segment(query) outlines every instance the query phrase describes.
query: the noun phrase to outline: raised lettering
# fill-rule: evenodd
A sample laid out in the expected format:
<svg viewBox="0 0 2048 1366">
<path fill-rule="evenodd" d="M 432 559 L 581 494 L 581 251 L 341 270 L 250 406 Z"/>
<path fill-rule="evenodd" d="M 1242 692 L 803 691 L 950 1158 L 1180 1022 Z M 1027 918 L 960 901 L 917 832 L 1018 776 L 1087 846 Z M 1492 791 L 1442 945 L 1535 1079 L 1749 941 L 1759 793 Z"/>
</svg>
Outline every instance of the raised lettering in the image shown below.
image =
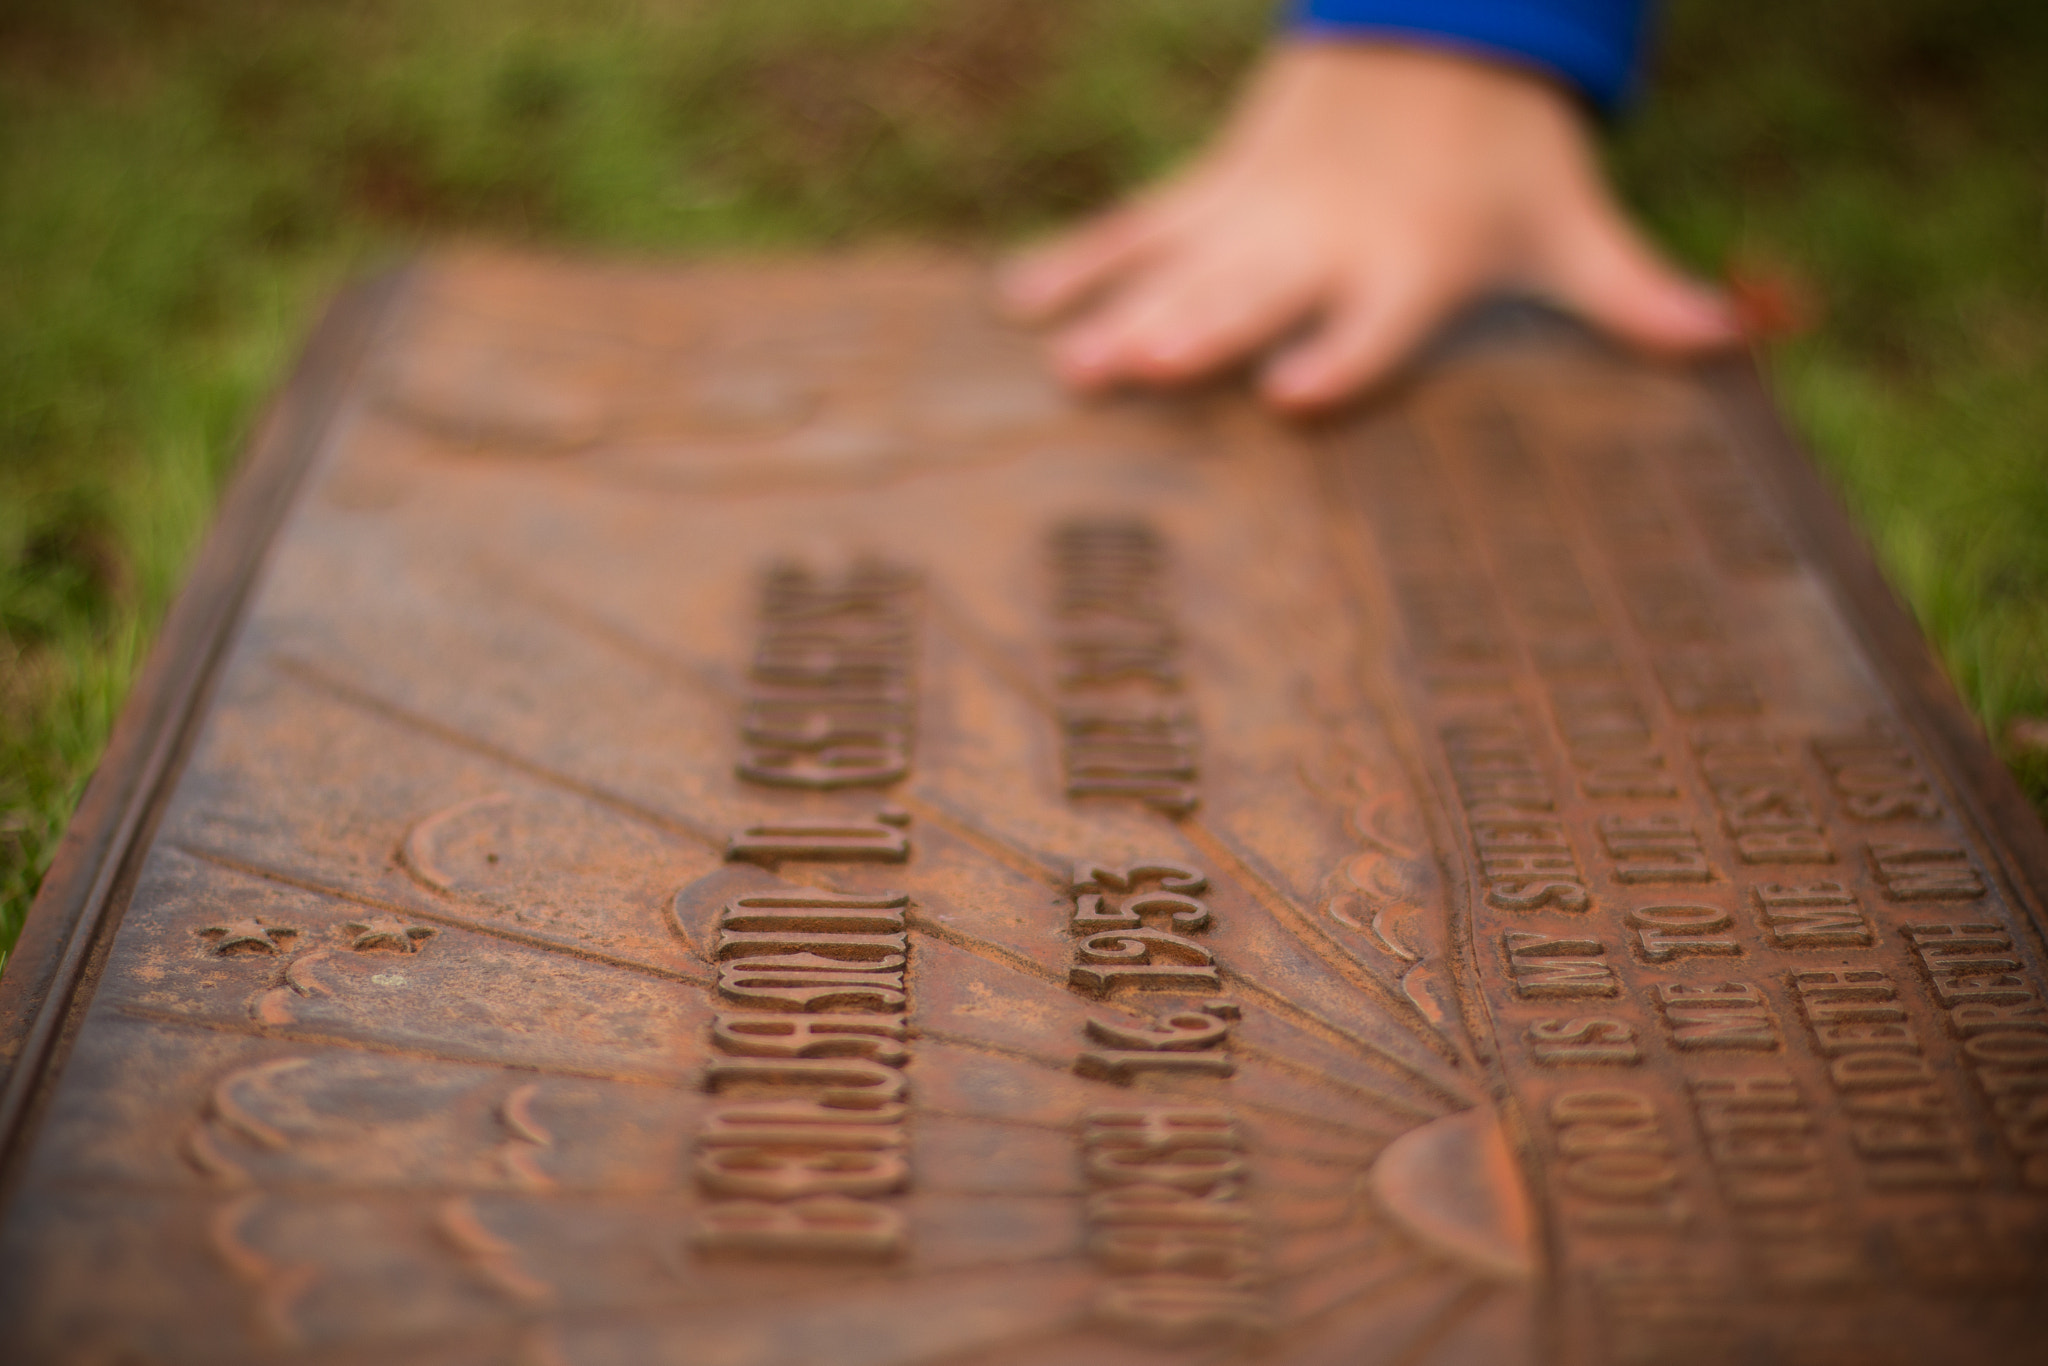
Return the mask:
<svg viewBox="0 0 2048 1366">
<path fill-rule="evenodd" d="M 1665 962 L 1679 957 L 1740 955 L 1741 944 L 1718 934 L 1732 926 L 1732 915 L 1713 906 L 1692 904 L 1633 907 L 1627 913 L 1628 923 L 1636 929 L 1637 942 L 1644 957 L 1653 962 Z"/>
<path fill-rule="evenodd" d="M 1754 888 L 1752 893 L 1759 912 L 1759 924 L 1773 943 L 1786 948 L 1830 948 L 1870 946 L 1876 938 L 1856 896 L 1843 884 L 1834 880 L 1799 884 L 1768 884 Z"/>
<path fill-rule="evenodd" d="M 1632 1027 L 1623 1021 L 1593 1017 L 1541 1020 L 1529 1024 L 1526 1034 L 1532 1056 L 1538 1063 L 1548 1066 L 1590 1065 L 1632 1065 L 1642 1060 Z"/>
<path fill-rule="evenodd" d="M 1603 844 L 1615 865 L 1615 878 L 1624 883 L 1707 882 L 1718 876 L 1694 828 L 1684 818 L 1670 814 L 1644 817 L 1602 816 L 1598 826 Z"/>
<path fill-rule="evenodd" d="M 1712 984 L 1662 983 L 1656 988 L 1673 1046 L 1685 1051 L 1726 1050 L 1770 1051 L 1780 1048 L 1779 1034 L 1759 989 L 1748 982 L 1730 981 Z"/>
<path fill-rule="evenodd" d="M 755 862 L 770 866 L 785 860 L 868 861 L 902 863 L 908 859 L 911 847 L 906 829 L 910 817 L 901 813 L 885 811 L 872 820 L 809 824 L 801 823 L 754 825 L 729 840 L 726 852 L 727 860 Z"/>
<path fill-rule="evenodd" d="M 1869 858 L 1888 899 L 1896 901 L 1971 900 L 1985 896 L 1986 886 L 1966 851 L 1952 844 L 1906 840 L 1881 840 L 1869 844 Z"/>
<path fill-rule="evenodd" d="M 822 1196 L 782 1203 L 753 1200 L 723 1201 L 709 1204 L 700 1211 L 695 1243 L 701 1251 L 712 1254 L 760 1254 L 778 1257 L 875 1258 L 898 1255 L 905 1246 L 905 1224 L 901 1213 L 885 1206 L 843 1196 Z"/>
<path fill-rule="evenodd" d="M 1555 937 L 1531 932 L 1509 931 L 1501 938 L 1508 955 L 1510 976 L 1518 995 L 1530 999 L 1615 996 L 1619 991 L 1619 982 L 1609 964 L 1585 960 L 1605 953 L 1604 946 L 1592 939 Z"/>
</svg>

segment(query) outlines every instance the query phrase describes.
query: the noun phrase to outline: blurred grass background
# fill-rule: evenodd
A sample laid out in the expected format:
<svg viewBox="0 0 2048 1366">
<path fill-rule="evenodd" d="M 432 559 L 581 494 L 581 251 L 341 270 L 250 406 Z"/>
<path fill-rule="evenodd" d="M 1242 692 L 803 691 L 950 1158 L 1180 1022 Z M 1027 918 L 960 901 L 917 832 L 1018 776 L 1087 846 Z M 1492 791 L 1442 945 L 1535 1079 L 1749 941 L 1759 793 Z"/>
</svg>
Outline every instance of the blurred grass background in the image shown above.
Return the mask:
<svg viewBox="0 0 2048 1366">
<path fill-rule="evenodd" d="M 1000 244 L 1080 212 L 1168 165 L 1210 127 L 1271 25 L 1265 0 L 239 0 L 0 0 L 0 948 L 10 943 L 263 396 L 277 384 L 322 301 L 342 280 L 449 235 L 603 250 L 679 252 L 816 247 L 887 238 Z M 1629 198 L 1688 263 L 1778 280 L 1814 301 L 1817 326 L 1766 357 L 1778 390 L 1994 738 L 2011 718 L 2048 713 L 2048 5 L 2033 0 L 1672 0 L 1650 102 L 1616 137 L 1612 162 Z M 2007 749 L 2037 804 L 2048 803 L 2048 758 Z"/>
</svg>

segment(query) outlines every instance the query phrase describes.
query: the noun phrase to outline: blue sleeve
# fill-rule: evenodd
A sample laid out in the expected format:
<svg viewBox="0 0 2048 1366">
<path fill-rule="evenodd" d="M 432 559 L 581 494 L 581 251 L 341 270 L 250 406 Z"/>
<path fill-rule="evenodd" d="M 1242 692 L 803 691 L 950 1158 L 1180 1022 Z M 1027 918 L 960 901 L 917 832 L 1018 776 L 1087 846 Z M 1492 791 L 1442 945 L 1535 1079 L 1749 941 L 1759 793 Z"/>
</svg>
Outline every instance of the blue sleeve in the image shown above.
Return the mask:
<svg viewBox="0 0 2048 1366">
<path fill-rule="evenodd" d="M 1597 107 L 1610 112 L 1624 102 L 1634 83 L 1651 0 L 1294 0 L 1292 30 L 1306 35 L 1351 38 L 1381 36 L 1464 50 L 1542 70 L 1580 89 Z"/>
</svg>

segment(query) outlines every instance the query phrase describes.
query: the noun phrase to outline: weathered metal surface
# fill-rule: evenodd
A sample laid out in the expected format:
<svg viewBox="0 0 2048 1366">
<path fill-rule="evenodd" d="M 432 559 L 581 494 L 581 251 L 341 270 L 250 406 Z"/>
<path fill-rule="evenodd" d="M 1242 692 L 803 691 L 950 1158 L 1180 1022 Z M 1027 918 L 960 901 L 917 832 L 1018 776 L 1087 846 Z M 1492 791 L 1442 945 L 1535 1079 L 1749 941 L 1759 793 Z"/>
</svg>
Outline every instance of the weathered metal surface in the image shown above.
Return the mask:
<svg viewBox="0 0 2048 1366">
<path fill-rule="evenodd" d="M 1826 500 L 1738 376 L 1656 373 L 1553 331 L 1495 330 L 1374 411 L 1313 433 L 1282 429 L 1233 396 L 1075 408 L 1045 385 L 1028 342 L 986 319 L 972 269 L 925 259 L 688 270 L 582 268 L 476 256 L 415 271 L 295 387 L 228 527 L 7 978 L 9 1182 L 0 1281 L 12 1361 L 642 1363 L 1852 1363 L 2038 1360 L 2048 1315 L 2048 1032 L 2039 913 L 2041 840 Z M 299 460 L 310 468 L 261 561 Z"/>
</svg>

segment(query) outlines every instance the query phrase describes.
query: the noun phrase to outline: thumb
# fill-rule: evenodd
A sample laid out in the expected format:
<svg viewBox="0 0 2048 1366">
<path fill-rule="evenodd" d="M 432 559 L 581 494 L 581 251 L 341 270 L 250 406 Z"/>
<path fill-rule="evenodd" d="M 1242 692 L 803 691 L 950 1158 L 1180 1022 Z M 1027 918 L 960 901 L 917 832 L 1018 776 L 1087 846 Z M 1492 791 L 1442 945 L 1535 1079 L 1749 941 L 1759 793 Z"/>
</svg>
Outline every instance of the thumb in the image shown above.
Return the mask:
<svg viewBox="0 0 2048 1366">
<path fill-rule="evenodd" d="M 1743 341 L 1743 329 L 1734 303 L 1722 292 L 1683 274 L 1662 257 L 1611 204 L 1601 203 L 1558 224 L 1543 256 L 1536 283 L 1550 297 L 1594 325 L 1635 346 L 1658 353 L 1685 354 L 1731 347 Z"/>
</svg>

